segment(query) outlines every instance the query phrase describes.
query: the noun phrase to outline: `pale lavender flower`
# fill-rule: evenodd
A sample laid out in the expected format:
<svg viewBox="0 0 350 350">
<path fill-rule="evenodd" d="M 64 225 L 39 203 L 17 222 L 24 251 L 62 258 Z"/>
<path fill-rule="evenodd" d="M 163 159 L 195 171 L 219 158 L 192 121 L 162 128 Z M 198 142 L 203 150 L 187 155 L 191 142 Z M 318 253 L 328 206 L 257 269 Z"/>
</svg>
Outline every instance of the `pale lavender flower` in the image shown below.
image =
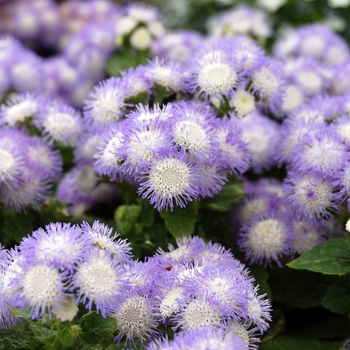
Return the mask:
<svg viewBox="0 0 350 350">
<path fill-rule="evenodd" d="M 255 215 L 240 229 L 237 243 L 239 247 L 244 253 L 247 260 L 251 263 L 257 263 L 264 266 L 269 266 L 274 262 L 281 266 L 280 258 L 289 255 L 291 252 L 292 230 L 289 222 L 289 218 L 285 213 L 277 212 L 273 210 L 269 210 Z"/>
<path fill-rule="evenodd" d="M 312 223 L 319 224 L 332 218 L 334 213 L 340 212 L 341 207 L 340 202 L 342 197 L 337 191 L 338 183 L 325 177 L 321 174 L 316 172 L 312 172 L 301 174 L 294 171 L 289 171 L 286 179 L 285 180 L 285 188 L 286 200 L 295 213 L 297 217 L 304 218 Z"/>
<path fill-rule="evenodd" d="M 43 131 L 45 137 L 53 141 L 61 142 L 66 145 L 75 145 L 78 138 L 83 129 L 83 124 L 80 112 L 58 100 L 51 100 L 41 109 L 37 119 L 34 120 L 34 124 Z"/>
<path fill-rule="evenodd" d="M 92 243 L 90 237 L 82 234 L 82 230 L 77 226 L 73 226 L 69 223 L 63 223 L 57 222 L 46 225 L 45 229 L 41 228 L 35 231 L 33 231 L 31 235 L 23 239 L 20 246 L 23 256 L 29 258 L 34 257 L 39 261 L 46 263 L 62 270 L 74 271 L 83 260 Z"/>
<path fill-rule="evenodd" d="M 124 301 L 120 303 L 120 309 L 112 316 L 116 319 L 118 331 L 118 335 L 113 339 L 118 345 L 125 336 L 126 341 L 124 342 L 133 344 L 135 339 L 140 340 L 143 344 L 158 335 L 161 332 L 157 329 L 158 323 L 155 316 L 155 304 L 153 294 L 145 295 L 141 295 L 133 291 L 125 295 Z"/>
<path fill-rule="evenodd" d="M 217 119 L 216 126 L 216 140 L 219 144 L 219 155 L 217 161 L 217 163 L 220 169 L 236 174 L 243 173 L 250 167 L 251 155 L 248 144 L 244 139 L 242 129 L 231 119 L 223 118 L 221 119 Z"/>
<path fill-rule="evenodd" d="M 326 127 L 320 131 L 304 135 L 294 147 L 292 150 L 292 155 L 290 164 L 291 168 L 299 174 L 307 174 L 311 172 L 317 172 L 324 178 L 334 179 L 338 177 L 340 172 L 350 160 L 347 148 L 340 137 L 330 128 Z"/>
<path fill-rule="evenodd" d="M 36 119 L 39 110 L 42 103 L 45 103 L 37 95 L 30 93 L 25 93 L 12 96 L 8 99 L 4 101 L 6 102 L 0 106 L 0 124 L 4 124 L 8 125 L 12 127 L 16 125 L 23 125 L 27 121 L 31 121 L 31 119 Z"/>
<path fill-rule="evenodd" d="M 90 249 L 95 247 L 103 253 L 103 251 L 108 250 L 116 261 L 125 263 L 129 263 L 131 258 L 131 250 L 130 243 L 128 243 L 126 239 L 119 238 L 119 233 L 113 233 L 113 228 L 108 227 L 107 225 L 95 220 L 91 227 L 87 222 L 83 221 L 81 225 L 81 230 L 82 234 L 88 236 L 91 241 L 91 245 Z"/>
<path fill-rule="evenodd" d="M 274 165 L 275 157 L 276 143 L 279 136 L 279 124 L 256 111 L 242 119 L 236 120 L 238 126 L 243 130 L 242 139 L 246 142 L 251 155 L 251 166 L 250 166 L 255 173 L 261 173 L 262 171 L 270 169 Z"/>
<path fill-rule="evenodd" d="M 83 262 L 79 264 L 73 277 L 70 287 L 70 291 L 76 291 L 77 301 L 85 305 L 90 312 L 94 306 L 98 312 L 104 317 L 112 315 L 120 306 L 121 301 L 124 300 L 126 291 L 128 287 L 127 281 L 123 277 L 123 269 L 118 258 L 113 256 L 112 251 L 106 250 L 102 255 L 100 250 L 89 250 L 85 256 Z"/>
<path fill-rule="evenodd" d="M 183 64 L 179 62 L 171 61 L 156 57 L 150 61 L 145 67 L 145 74 L 148 79 L 157 87 L 162 88 L 168 93 L 185 92 L 187 88 L 186 79 L 186 72 L 185 68 Z"/>
<path fill-rule="evenodd" d="M 202 35 L 198 32 L 187 30 L 178 30 L 180 31 L 168 32 L 166 33 L 159 38 L 152 41 L 151 47 L 151 51 L 153 55 L 161 58 L 176 61 L 184 62 L 188 61 L 193 53 L 200 45 L 203 39 Z"/>
<path fill-rule="evenodd" d="M 261 108 L 269 110 L 275 113 L 282 107 L 283 100 L 285 92 L 285 78 L 282 64 L 273 58 L 267 57 L 261 59 L 255 68 L 250 79 L 249 90 L 247 90 L 255 96 L 257 103 Z"/>
<path fill-rule="evenodd" d="M 123 128 L 124 124 L 120 123 L 112 124 L 107 132 L 107 129 L 101 138 L 100 139 L 98 152 L 95 153 L 94 158 L 95 159 L 94 166 L 97 174 L 101 176 L 105 175 L 109 176 L 112 181 L 118 177 L 122 176 L 121 171 L 121 167 L 127 158 L 127 155 L 124 150 L 125 136 Z"/>
<path fill-rule="evenodd" d="M 224 349 L 249 350 L 244 341 L 239 335 L 236 335 L 233 331 L 221 326 L 220 328 L 209 325 L 200 328 L 191 330 L 184 332 L 175 333 L 173 341 L 166 337 L 164 338 L 159 338 L 154 340 L 146 346 L 146 350 L 171 350 L 188 348 L 189 349 L 206 349 L 217 350 Z"/>
<path fill-rule="evenodd" d="M 126 91 L 120 78 L 112 77 L 99 83 L 94 88 L 89 94 L 84 102 L 84 118 L 87 125 L 92 128 L 97 127 L 105 126 L 120 120 L 125 112 L 125 107 Z"/>
<path fill-rule="evenodd" d="M 163 157 L 154 161 L 151 166 L 140 173 L 140 185 L 138 189 L 138 193 L 143 198 L 148 198 L 150 202 L 157 210 L 168 209 L 173 210 L 174 204 L 181 207 L 185 207 L 187 203 L 198 198 L 199 194 L 198 180 L 199 176 L 198 170 L 198 166 L 192 164 L 182 157 L 175 154 Z"/>
</svg>

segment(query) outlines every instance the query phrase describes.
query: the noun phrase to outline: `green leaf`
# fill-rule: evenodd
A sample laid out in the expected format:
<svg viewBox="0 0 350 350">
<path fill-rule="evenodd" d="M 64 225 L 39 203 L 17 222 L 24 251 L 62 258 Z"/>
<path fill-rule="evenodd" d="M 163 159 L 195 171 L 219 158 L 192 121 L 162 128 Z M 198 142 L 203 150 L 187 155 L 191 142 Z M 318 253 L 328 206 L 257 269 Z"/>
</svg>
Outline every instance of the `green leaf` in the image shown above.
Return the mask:
<svg viewBox="0 0 350 350">
<path fill-rule="evenodd" d="M 288 335 L 283 334 L 267 342 L 260 345 L 258 350 L 319 350 L 339 350 L 340 346 L 341 346 L 341 342 L 337 341 L 332 342 L 330 341 L 310 340 L 312 339 L 295 338 Z"/>
<path fill-rule="evenodd" d="M 333 284 L 336 277 L 314 273 L 309 271 L 297 270 L 279 268 L 277 269 L 271 270 L 269 279 L 268 280 L 272 292 L 273 300 L 285 305 L 290 308 L 308 308 L 320 306 L 323 299 L 329 287 Z"/>
<path fill-rule="evenodd" d="M 206 198 L 200 203 L 201 207 L 215 211 L 224 212 L 230 212 L 233 208 L 236 205 L 243 199 L 245 195 L 245 191 L 244 186 L 242 181 L 236 178 L 231 178 L 228 183 L 224 186 L 220 192 L 214 196 Z"/>
<path fill-rule="evenodd" d="M 130 234 L 134 229 L 135 231 L 135 226 L 138 220 L 141 213 L 141 206 L 133 204 L 131 205 L 122 205 L 120 206 L 116 209 L 114 217 L 117 224 L 118 230 L 119 231 L 124 235 Z"/>
<path fill-rule="evenodd" d="M 164 219 L 164 223 L 171 234 L 176 238 L 186 236 L 190 236 L 194 230 L 197 217 L 198 209 L 198 203 L 195 201 L 189 202 L 185 208 L 181 208 L 176 205 L 173 211 L 168 211 L 162 210 L 159 215 Z"/>
<path fill-rule="evenodd" d="M 298 258 L 287 264 L 290 267 L 296 269 L 304 269 L 325 274 L 343 275 L 350 272 L 350 240 L 346 239 L 329 239 L 326 243 L 318 245 Z"/>
<path fill-rule="evenodd" d="M 114 333 L 117 329 L 116 323 L 116 319 L 112 317 L 103 318 L 102 315 L 98 314 L 94 311 L 83 316 L 80 320 L 80 325 L 82 330 L 81 339 L 85 342 L 89 344 L 94 345 L 96 349 L 100 348 L 102 349 L 108 346 L 113 340 Z"/>
<path fill-rule="evenodd" d="M 350 274 L 347 274 L 338 278 L 332 287 L 330 287 L 327 293 L 324 297 L 322 301 L 322 305 L 326 308 L 334 312 L 346 315 L 350 314 Z"/>
</svg>

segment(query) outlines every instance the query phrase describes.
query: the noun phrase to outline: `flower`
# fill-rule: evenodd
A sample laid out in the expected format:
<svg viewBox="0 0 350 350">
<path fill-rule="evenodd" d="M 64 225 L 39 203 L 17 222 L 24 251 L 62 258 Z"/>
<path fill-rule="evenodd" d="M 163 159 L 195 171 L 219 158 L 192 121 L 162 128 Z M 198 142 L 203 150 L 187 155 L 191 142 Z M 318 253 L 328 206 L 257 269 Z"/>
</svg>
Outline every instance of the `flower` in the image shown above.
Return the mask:
<svg viewBox="0 0 350 350">
<path fill-rule="evenodd" d="M 283 213 L 271 210 L 256 214 L 256 215 L 251 218 L 249 222 L 243 225 L 239 232 L 239 237 L 237 243 L 239 247 L 244 253 L 247 259 L 251 263 L 257 263 L 261 265 L 268 266 L 275 262 L 281 267 L 279 257 L 289 255 L 291 251 L 292 232 L 289 222 L 289 217 Z"/>
<path fill-rule="evenodd" d="M 119 343 L 124 335 L 126 338 L 126 342 L 134 342 L 134 338 L 138 339 L 143 343 L 158 334 L 160 332 L 156 328 L 158 325 L 154 312 L 154 300 L 151 295 L 147 296 L 141 295 L 135 292 L 132 292 L 127 295 L 125 301 L 121 303 L 120 308 L 114 315 L 117 322 L 118 334 L 114 339 L 115 342 Z"/>
<path fill-rule="evenodd" d="M 111 251 L 107 250 L 102 255 L 99 250 L 90 250 L 86 255 L 83 262 L 77 268 L 70 287 L 72 291 L 76 290 L 77 301 L 83 303 L 90 312 L 94 303 L 96 307 L 97 312 L 101 313 L 103 317 L 110 316 L 119 308 L 121 302 L 125 296 L 125 292 L 127 287 L 127 283 L 123 278 L 123 271 L 118 258 L 113 256 Z"/>
<path fill-rule="evenodd" d="M 198 176 L 197 167 L 180 158 L 168 156 L 167 157 L 161 158 L 153 162 L 149 169 L 144 170 L 140 177 L 141 179 L 138 193 L 141 197 L 150 199 L 150 203 L 158 210 L 167 209 L 173 210 L 175 201 L 176 206 L 185 207 L 186 203 L 198 198 L 199 194 L 198 181 Z"/>
</svg>

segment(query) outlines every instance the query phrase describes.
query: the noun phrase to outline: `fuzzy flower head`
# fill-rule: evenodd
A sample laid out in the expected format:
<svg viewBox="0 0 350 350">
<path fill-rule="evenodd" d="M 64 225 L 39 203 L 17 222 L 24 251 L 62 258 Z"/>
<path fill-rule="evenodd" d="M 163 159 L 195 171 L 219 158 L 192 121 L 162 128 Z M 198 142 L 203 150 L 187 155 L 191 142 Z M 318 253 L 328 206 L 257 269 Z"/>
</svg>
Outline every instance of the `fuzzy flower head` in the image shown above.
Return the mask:
<svg viewBox="0 0 350 350">
<path fill-rule="evenodd" d="M 285 80 L 283 70 L 281 64 L 271 58 L 265 58 L 265 60 L 262 60 L 259 65 L 254 71 L 250 80 L 251 84 L 249 90 L 256 98 L 259 106 L 266 108 L 274 112 L 278 111 L 280 107 L 281 108 L 285 91 Z"/>
<path fill-rule="evenodd" d="M 320 221 L 332 218 L 334 213 L 338 212 L 340 209 L 341 194 L 336 191 L 336 183 L 316 172 L 311 172 L 304 174 L 290 171 L 285 181 L 285 187 L 286 199 L 292 209 L 298 217 L 304 218 L 316 224 Z"/>
<path fill-rule="evenodd" d="M 185 207 L 186 203 L 198 198 L 199 193 L 198 182 L 198 172 L 196 171 L 196 167 L 185 161 L 180 158 L 168 156 L 153 162 L 150 168 L 145 170 L 141 178 L 141 183 L 138 192 L 143 198 L 149 198 L 151 203 L 157 210 L 168 209 L 173 210 L 175 201 L 176 206 Z"/>
<path fill-rule="evenodd" d="M 285 214 L 274 212 L 276 211 L 267 211 L 253 216 L 249 222 L 242 227 L 239 233 L 238 245 L 243 252 L 250 263 L 257 263 L 261 265 L 268 266 L 275 261 L 278 265 L 282 265 L 279 260 L 281 256 L 289 255 L 290 251 L 292 236 L 291 229 L 288 218 Z"/>
<path fill-rule="evenodd" d="M 66 269 L 71 270 L 75 269 L 77 264 L 81 263 L 90 243 L 90 240 L 88 236 L 83 236 L 81 230 L 76 226 L 72 226 L 69 224 L 56 222 L 58 223 L 52 223 L 46 226 L 45 229 L 40 228 L 22 241 L 21 246 L 24 256 L 35 256 L 40 261 L 44 261 L 57 267 L 60 269 Z"/>
<path fill-rule="evenodd" d="M 35 95 L 27 93 L 28 94 L 22 94 L 16 95 L 5 102 L 5 104 L 1 106 L 0 115 L 0 124 L 6 124 L 12 127 L 15 125 L 22 124 L 28 119 L 36 118 L 37 113 L 40 106 L 40 101 Z"/>
<path fill-rule="evenodd" d="M 219 44 L 217 45 L 208 45 L 210 46 L 197 51 L 189 66 L 189 85 L 191 90 L 197 97 L 202 96 L 207 100 L 212 101 L 215 99 L 223 100 L 223 97 L 231 94 L 238 83 L 239 79 L 239 73 L 237 68 L 235 67 L 234 62 L 229 56 L 227 51 L 228 49 Z"/>
<path fill-rule="evenodd" d="M 230 331 L 224 327 L 219 327 L 219 328 L 209 325 L 203 327 L 185 332 L 176 333 L 173 340 L 169 340 L 168 338 L 162 338 L 154 340 L 149 344 L 147 345 L 146 350 L 160 350 L 183 349 L 196 349 L 200 350 L 209 349 L 214 350 L 225 349 L 248 350 L 248 347 L 246 347 L 243 339 L 235 334 L 232 330 Z"/>
<path fill-rule="evenodd" d="M 186 90 L 185 75 L 185 71 L 184 67 L 181 63 L 167 60 L 156 57 L 147 64 L 146 69 L 146 76 L 154 85 L 164 89 L 169 93 L 184 91 Z"/>
<path fill-rule="evenodd" d="M 91 127 L 98 127 L 105 126 L 120 120 L 122 117 L 126 106 L 125 105 L 124 101 L 126 97 L 126 93 L 120 78 L 112 77 L 99 83 L 94 88 L 89 94 L 84 102 L 84 116 L 86 124 Z"/>
<path fill-rule="evenodd" d="M 133 342 L 134 338 L 136 338 L 143 342 L 150 339 L 157 334 L 156 328 L 158 325 L 154 312 L 154 301 L 152 296 L 148 297 L 134 293 L 130 293 L 127 297 L 125 301 L 121 303 L 120 308 L 114 315 L 117 322 L 117 326 L 119 333 L 114 339 L 114 341 L 119 343 L 125 335 L 125 337 L 127 342 Z"/>
<path fill-rule="evenodd" d="M 118 308 L 120 302 L 123 298 L 127 285 L 123 277 L 123 270 L 117 259 L 110 257 L 113 255 L 107 249 L 103 255 L 97 250 L 90 250 L 86 256 L 83 263 L 79 265 L 73 279 L 71 286 L 71 290 L 77 290 L 77 295 L 79 302 L 83 303 L 89 311 L 91 310 L 93 305 L 95 305 L 97 312 L 101 313 L 104 317 L 108 315 L 112 315 Z"/>
<path fill-rule="evenodd" d="M 109 176 L 111 180 L 115 180 L 121 169 L 121 165 L 125 162 L 126 156 L 123 148 L 125 141 L 125 136 L 123 130 L 123 124 L 119 123 L 110 127 L 109 130 L 104 133 L 98 152 L 94 156 L 95 160 L 94 165 L 97 175 L 105 175 Z"/>
<path fill-rule="evenodd" d="M 52 307 L 57 306 L 62 301 L 67 288 L 66 287 L 65 282 L 67 278 L 67 274 L 60 272 L 58 268 L 46 263 L 33 260 L 29 261 L 25 259 L 21 261 L 21 265 L 23 272 L 17 278 L 13 280 L 13 287 L 18 289 L 20 292 L 16 295 L 15 300 L 22 308 L 26 307 L 30 307 L 30 315 L 32 319 L 41 318 L 44 320 L 46 312 L 49 312 L 50 317 Z"/>
<path fill-rule="evenodd" d="M 118 233 L 113 233 L 113 229 L 104 224 L 97 221 L 95 221 L 91 227 L 86 221 L 81 224 L 82 233 L 89 236 L 92 242 L 92 245 L 100 250 L 102 253 L 107 250 L 111 252 L 113 258 L 120 262 L 129 262 L 131 255 L 131 249 L 130 245 L 126 240 L 120 239 Z"/>
<path fill-rule="evenodd" d="M 77 139 L 83 129 L 82 119 L 79 112 L 68 105 L 63 104 L 58 101 L 51 101 L 41 110 L 37 120 L 33 122 L 41 129 L 42 129 L 47 138 L 70 145 L 75 145 Z"/>
</svg>

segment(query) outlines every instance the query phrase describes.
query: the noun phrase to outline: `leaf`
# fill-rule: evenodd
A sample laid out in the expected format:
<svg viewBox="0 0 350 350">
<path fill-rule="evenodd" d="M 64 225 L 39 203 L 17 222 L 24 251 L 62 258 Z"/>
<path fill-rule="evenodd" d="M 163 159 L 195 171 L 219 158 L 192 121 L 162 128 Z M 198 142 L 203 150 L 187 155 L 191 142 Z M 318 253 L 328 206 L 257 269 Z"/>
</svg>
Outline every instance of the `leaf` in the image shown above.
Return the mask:
<svg viewBox="0 0 350 350">
<path fill-rule="evenodd" d="M 283 334 L 267 342 L 260 345 L 258 350 L 319 350 L 338 350 L 341 346 L 341 342 L 337 341 L 332 342 L 299 338 L 295 338 L 288 335 Z"/>
<path fill-rule="evenodd" d="M 198 209 L 198 203 L 195 201 L 193 201 L 188 203 L 188 204 L 185 208 L 181 208 L 176 206 L 173 211 L 169 211 L 161 210 L 160 215 L 164 220 L 165 225 L 171 234 L 176 238 L 186 236 L 190 236 L 194 230 L 197 217 Z"/>
<path fill-rule="evenodd" d="M 337 279 L 333 286 L 330 287 L 327 293 L 324 297 L 322 301 L 322 305 L 326 308 L 334 312 L 339 313 L 347 316 L 350 312 L 350 274 L 346 274 L 348 275 L 341 276 Z"/>
<path fill-rule="evenodd" d="M 201 207 L 212 210 L 216 211 L 225 212 L 230 212 L 236 204 L 237 205 L 244 197 L 245 193 L 244 186 L 242 181 L 236 178 L 231 178 L 229 181 L 222 189 L 219 193 L 212 197 L 206 198 L 200 202 Z"/>
<path fill-rule="evenodd" d="M 81 339 L 87 343 L 95 346 L 97 349 L 101 347 L 101 349 L 105 348 L 112 342 L 114 333 L 117 328 L 116 323 L 116 319 L 112 317 L 103 318 L 102 315 L 98 314 L 94 311 L 83 316 L 80 320 L 80 325 L 82 330 Z"/>
<path fill-rule="evenodd" d="M 117 224 L 118 230 L 119 231 L 124 235 L 130 234 L 133 231 L 141 213 L 141 206 L 133 204 L 131 205 L 122 205 L 117 208 L 114 215 L 115 220 Z"/>
<path fill-rule="evenodd" d="M 343 275 L 350 272 L 350 240 L 346 239 L 331 239 L 326 242 L 315 247 L 298 258 L 287 264 L 290 267 L 296 269 L 304 269 L 325 274 Z"/>
<path fill-rule="evenodd" d="M 290 308 L 305 308 L 316 307 L 320 305 L 328 289 L 334 282 L 335 277 L 319 274 L 313 272 L 279 268 L 280 269 L 271 270 L 269 279 L 268 280 L 272 293 L 274 301 L 276 301 L 285 305 Z"/>
</svg>

